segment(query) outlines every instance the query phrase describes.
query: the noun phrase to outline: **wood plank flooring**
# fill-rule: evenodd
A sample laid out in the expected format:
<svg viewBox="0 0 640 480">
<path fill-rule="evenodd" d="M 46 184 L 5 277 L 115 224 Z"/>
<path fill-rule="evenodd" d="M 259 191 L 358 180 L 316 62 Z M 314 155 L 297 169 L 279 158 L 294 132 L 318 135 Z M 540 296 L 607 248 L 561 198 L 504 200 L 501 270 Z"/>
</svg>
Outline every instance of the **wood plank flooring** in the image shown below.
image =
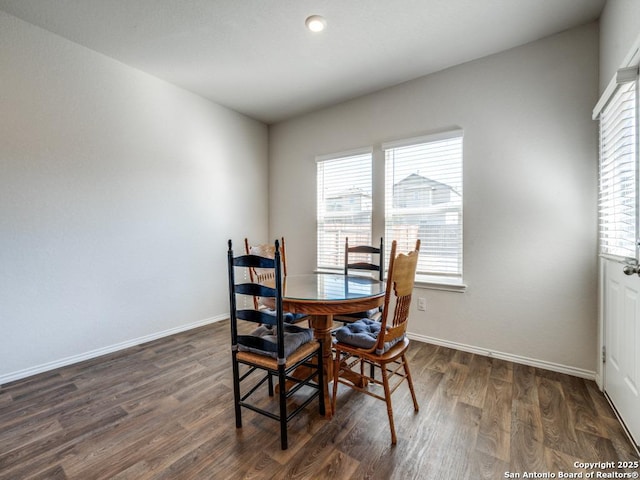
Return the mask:
<svg viewBox="0 0 640 480">
<path fill-rule="evenodd" d="M 639 460 L 603 395 L 591 381 L 414 341 L 408 354 L 421 411 L 414 413 L 407 385 L 402 385 L 392 397 L 399 444 L 391 446 L 385 403 L 340 386 L 336 414 L 329 422 L 319 416 L 313 404 L 290 424 L 289 451 L 280 451 L 278 423 L 245 410 L 243 429 L 235 429 L 232 395 L 228 322 L 221 322 L 99 358 L 0 386 L 0 479 L 325 479 L 491 479 L 524 477 L 524 473 L 634 472 L 638 469 L 599 469 L 576 467 L 576 462 L 610 462 Z"/>
</svg>

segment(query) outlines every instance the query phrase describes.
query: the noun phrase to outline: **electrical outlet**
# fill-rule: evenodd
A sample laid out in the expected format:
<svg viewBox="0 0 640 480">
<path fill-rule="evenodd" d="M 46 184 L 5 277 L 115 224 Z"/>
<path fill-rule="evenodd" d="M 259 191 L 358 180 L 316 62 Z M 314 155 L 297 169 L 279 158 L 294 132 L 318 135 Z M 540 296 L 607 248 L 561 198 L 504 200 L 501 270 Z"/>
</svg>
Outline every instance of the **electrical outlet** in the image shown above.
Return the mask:
<svg viewBox="0 0 640 480">
<path fill-rule="evenodd" d="M 417 309 L 420 311 L 426 311 L 426 300 L 424 297 L 420 297 L 418 298 Z"/>
</svg>

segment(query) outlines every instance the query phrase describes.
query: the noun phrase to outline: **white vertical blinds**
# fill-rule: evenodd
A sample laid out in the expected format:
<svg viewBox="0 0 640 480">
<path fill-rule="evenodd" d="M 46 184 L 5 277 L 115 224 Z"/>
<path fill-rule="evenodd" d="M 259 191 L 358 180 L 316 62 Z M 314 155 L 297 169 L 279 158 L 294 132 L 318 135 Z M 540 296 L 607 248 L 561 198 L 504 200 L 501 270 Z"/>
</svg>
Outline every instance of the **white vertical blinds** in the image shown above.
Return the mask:
<svg viewBox="0 0 640 480">
<path fill-rule="evenodd" d="M 382 145 L 385 153 L 385 245 L 390 246 L 392 240 L 397 240 L 399 252 L 413 249 L 416 239 L 422 240 L 417 273 L 421 275 L 437 275 L 462 278 L 462 201 L 463 197 L 462 166 L 463 141 L 462 131 L 457 130 L 437 135 Z"/>
<path fill-rule="evenodd" d="M 323 269 L 342 269 L 344 264 L 344 249 L 345 237 L 349 237 L 350 244 L 371 245 L 372 206 L 372 155 L 370 150 L 365 153 L 346 154 L 335 158 L 318 157 L 317 165 L 317 267 Z"/>
<path fill-rule="evenodd" d="M 637 80 L 622 85 L 600 113 L 600 154 L 599 177 L 599 236 L 601 253 L 622 257 L 637 258 L 638 220 L 637 204 L 638 166 L 637 137 L 638 137 L 637 113 Z"/>
</svg>

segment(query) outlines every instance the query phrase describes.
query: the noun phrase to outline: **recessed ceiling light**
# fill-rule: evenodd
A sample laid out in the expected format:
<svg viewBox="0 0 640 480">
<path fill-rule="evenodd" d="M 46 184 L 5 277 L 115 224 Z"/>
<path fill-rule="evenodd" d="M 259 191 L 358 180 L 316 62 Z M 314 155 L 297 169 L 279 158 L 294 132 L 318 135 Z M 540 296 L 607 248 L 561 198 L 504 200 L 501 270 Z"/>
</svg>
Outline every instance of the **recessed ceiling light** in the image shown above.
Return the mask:
<svg viewBox="0 0 640 480">
<path fill-rule="evenodd" d="M 312 15 L 305 20 L 305 24 L 310 31 L 315 32 L 319 32 L 323 31 L 326 27 L 326 21 L 323 16 L 317 15 Z"/>
</svg>

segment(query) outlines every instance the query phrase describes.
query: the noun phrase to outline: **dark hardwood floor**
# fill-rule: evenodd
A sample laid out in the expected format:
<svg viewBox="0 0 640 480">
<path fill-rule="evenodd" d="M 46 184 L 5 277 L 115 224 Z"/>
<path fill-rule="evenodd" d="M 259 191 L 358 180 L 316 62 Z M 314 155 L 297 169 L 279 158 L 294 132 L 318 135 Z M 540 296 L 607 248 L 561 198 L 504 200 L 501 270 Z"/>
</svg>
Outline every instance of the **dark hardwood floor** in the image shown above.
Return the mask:
<svg viewBox="0 0 640 480">
<path fill-rule="evenodd" d="M 576 462 L 614 462 L 639 460 L 603 395 L 591 381 L 418 342 L 412 342 L 409 357 L 421 411 L 414 413 L 407 386 L 403 384 L 392 397 L 399 444 L 391 446 L 385 403 L 341 387 L 335 416 L 328 421 L 320 417 L 314 404 L 290 424 L 289 451 L 280 451 L 278 423 L 245 410 L 243 429 L 235 429 L 232 399 L 228 322 L 221 322 L 99 358 L 0 386 L 0 479 L 263 479 L 364 479 L 491 479 L 523 477 L 524 473 L 634 472 L 638 469 L 611 469 L 576 466 Z"/>
</svg>

